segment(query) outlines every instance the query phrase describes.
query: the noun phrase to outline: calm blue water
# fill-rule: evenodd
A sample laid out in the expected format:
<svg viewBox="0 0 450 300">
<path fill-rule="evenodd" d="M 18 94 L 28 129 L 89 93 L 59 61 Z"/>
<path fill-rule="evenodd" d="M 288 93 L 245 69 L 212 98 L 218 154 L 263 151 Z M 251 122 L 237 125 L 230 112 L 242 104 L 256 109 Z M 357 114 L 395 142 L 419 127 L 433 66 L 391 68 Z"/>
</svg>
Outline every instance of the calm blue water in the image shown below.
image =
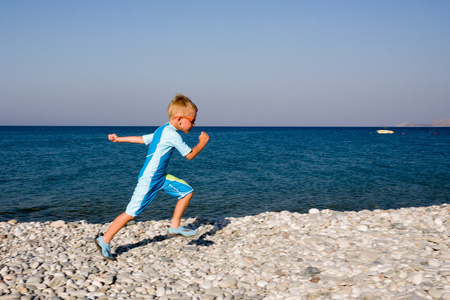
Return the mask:
<svg viewBox="0 0 450 300">
<path fill-rule="evenodd" d="M 196 216 L 220 218 L 252 215 L 267 211 L 307 212 L 311 208 L 342 210 L 385 209 L 450 203 L 450 128 L 394 128 L 395 135 L 376 135 L 376 128 L 297 128 L 205 127 L 195 129 L 183 137 L 189 145 L 196 146 L 200 129 L 210 134 L 210 143 L 196 159 L 188 161 L 175 151 L 168 172 L 187 181 L 196 191 L 185 217 Z M 115 132 L 120 136 L 152 133 L 155 127 L 0 127 L 0 222 L 14 218 L 20 221 L 83 220 L 102 223 L 111 221 L 124 210 L 133 192 L 138 174 L 147 152 L 147 146 L 132 144 L 118 144 L 108 141 L 107 134 Z M 170 219 L 176 199 L 161 193 L 137 220 Z"/>
</svg>

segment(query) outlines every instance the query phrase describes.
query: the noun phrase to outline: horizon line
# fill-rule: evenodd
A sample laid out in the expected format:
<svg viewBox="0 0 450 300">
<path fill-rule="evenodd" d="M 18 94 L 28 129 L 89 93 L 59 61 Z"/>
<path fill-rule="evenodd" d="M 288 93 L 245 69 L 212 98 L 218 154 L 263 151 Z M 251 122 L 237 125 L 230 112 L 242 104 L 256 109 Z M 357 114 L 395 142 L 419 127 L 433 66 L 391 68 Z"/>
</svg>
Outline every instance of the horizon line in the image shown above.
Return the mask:
<svg viewBox="0 0 450 300">
<path fill-rule="evenodd" d="M 299 127 L 321 127 L 325 128 L 334 127 L 355 127 L 368 128 L 372 127 L 389 128 L 393 127 L 400 128 L 440 128 L 446 128 L 450 127 L 450 126 L 429 126 L 425 125 L 415 126 L 409 126 L 387 125 L 197 125 L 193 128 L 200 127 L 221 127 L 225 128 L 240 127 L 247 127 L 251 128 L 262 127 L 272 128 L 277 127 L 289 128 L 290 127 L 294 128 Z M 159 127 L 162 125 L 0 125 L 0 127 Z"/>
</svg>

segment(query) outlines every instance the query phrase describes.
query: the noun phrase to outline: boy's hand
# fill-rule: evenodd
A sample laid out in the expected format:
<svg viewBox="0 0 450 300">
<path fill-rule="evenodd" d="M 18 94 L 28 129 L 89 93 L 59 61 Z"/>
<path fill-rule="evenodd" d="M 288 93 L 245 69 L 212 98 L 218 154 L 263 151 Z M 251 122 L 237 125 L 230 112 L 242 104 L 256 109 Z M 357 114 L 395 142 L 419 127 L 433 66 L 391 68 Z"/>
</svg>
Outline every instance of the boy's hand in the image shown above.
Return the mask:
<svg viewBox="0 0 450 300">
<path fill-rule="evenodd" d="M 199 143 L 194 147 L 190 153 L 185 156 L 187 159 L 191 160 L 197 156 L 202 150 L 205 147 L 209 140 L 209 135 L 202 131 L 199 137 Z"/>
<path fill-rule="evenodd" d="M 199 141 L 200 143 L 204 143 L 206 145 L 208 143 L 209 139 L 209 135 L 206 133 L 202 131 L 199 137 Z"/>
<path fill-rule="evenodd" d="M 144 141 L 142 136 L 131 136 L 119 137 L 115 134 L 109 134 L 108 137 L 109 140 L 116 143 L 133 143 L 144 144 Z"/>
<path fill-rule="evenodd" d="M 109 140 L 113 142 L 117 142 L 115 143 L 119 142 L 118 137 L 116 134 L 109 134 L 108 137 Z"/>
</svg>

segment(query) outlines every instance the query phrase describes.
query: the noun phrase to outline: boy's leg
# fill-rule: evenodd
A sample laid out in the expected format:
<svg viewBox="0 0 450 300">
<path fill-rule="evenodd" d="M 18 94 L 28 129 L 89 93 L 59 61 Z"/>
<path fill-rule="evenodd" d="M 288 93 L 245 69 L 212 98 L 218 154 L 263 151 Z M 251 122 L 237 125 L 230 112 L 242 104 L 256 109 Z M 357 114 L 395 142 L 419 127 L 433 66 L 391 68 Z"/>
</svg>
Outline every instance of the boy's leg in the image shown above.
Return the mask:
<svg viewBox="0 0 450 300">
<path fill-rule="evenodd" d="M 143 211 L 151 202 L 156 194 L 158 190 L 158 182 L 153 181 L 149 180 L 139 180 L 132 197 L 127 207 L 126 211 L 117 217 L 110 226 L 107 231 L 103 236 L 99 235 L 95 240 L 96 245 L 98 249 L 102 254 L 105 259 L 113 260 L 116 259 L 112 256 L 109 244 L 111 240 L 119 230 L 125 226 L 129 221 L 133 219 Z"/>
<path fill-rule="evenodd" d="M 175 208 L 172 220 L 171 225 L 168 229 L 168 232 L 169 236 L 174 236 L 181 235 L 187 237 L 191 237 L 196 235 L 198 233 L 194 230 L 188 229 L 181 226 L 180 225 L 181 219 L 193 195 L 193 191 L 178 201 Z"/>
<path fill-rule="evenodd" d="M 112 255 L 109 243 L 114 235 L 123 227 L 127 224 L 127 222 L 134 218 L 126 213 L 123 213 L 116 218 L 110 226 L 105 235 L 99 235 L 95 238 L 94 242 L 95 242 L 97 248 L 105 259 L 110 260 L 115 260 L 114 256 Z"/>
<path fill-rule="evenodd" d="M 126 225 L 129 221 L 133 219 L 143 211 L 152 201 L 158 191 L 158 181 L 144 180 L 139 180 L 132 197 L 130 201 L 127 206 L 126 211 L 117 217 L 113 222 L 103 237 L 103 241 L 107 244 L 109 244 L 111 240 L 118 231 Z"/>
<path fill-rule="evenodd" d="M 194 230 L 184 228 L 180 226 L 181 219 L 185 212 L 189 203 L 192 198 L 193 194 L 193 190 L 186 182 L 171 175 L 167 174 L 163 189 L 167 193 L 179 199 L 175 207 L 172 220 L 171 225 L 168 229 L 168 232 L 170 236 L 180 235 L 185 236 L 192 236 L 196 235 L 196 231 Z"/>
<path fill-rule="evenodd" d="M 103 241 L 107 244 L 109 244 L 111 240 L 117 232 L 127 224 L 130 220 L 134 219 L 134 217 L 129 215 L 128 214 L 124 212 L 116 218 L 110 226 L 106 233 L 103 236 Z"/>
<path fill-rule="evenodd" d="M 171 227 L 174 228 L 178 228 L 180 225 L 181 219 L 183 215 L 186 210 L 189 203 L 193 195 L 193 192 L 183 198 L 179 200 L 178 201 L 176 205 L 171 223 Z"/>
</svg>

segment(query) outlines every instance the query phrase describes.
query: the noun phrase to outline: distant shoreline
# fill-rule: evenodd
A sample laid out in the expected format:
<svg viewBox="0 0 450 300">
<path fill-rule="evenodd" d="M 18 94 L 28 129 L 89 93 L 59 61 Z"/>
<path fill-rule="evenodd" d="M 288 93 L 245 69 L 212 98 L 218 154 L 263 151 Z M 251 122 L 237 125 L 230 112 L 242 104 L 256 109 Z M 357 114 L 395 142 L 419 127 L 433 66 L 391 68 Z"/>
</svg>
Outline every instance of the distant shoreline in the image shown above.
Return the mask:
<svg viewBox="0 0 450 300">
<path fill-rule="evenodd" d="M 441 120 L 436 120 L 428 124 L 420 124 L 412 123 L 408 121 L 395 126 L 396 127 L 450 127 L 450 119 L 439 119 Z"/>
</svg>

